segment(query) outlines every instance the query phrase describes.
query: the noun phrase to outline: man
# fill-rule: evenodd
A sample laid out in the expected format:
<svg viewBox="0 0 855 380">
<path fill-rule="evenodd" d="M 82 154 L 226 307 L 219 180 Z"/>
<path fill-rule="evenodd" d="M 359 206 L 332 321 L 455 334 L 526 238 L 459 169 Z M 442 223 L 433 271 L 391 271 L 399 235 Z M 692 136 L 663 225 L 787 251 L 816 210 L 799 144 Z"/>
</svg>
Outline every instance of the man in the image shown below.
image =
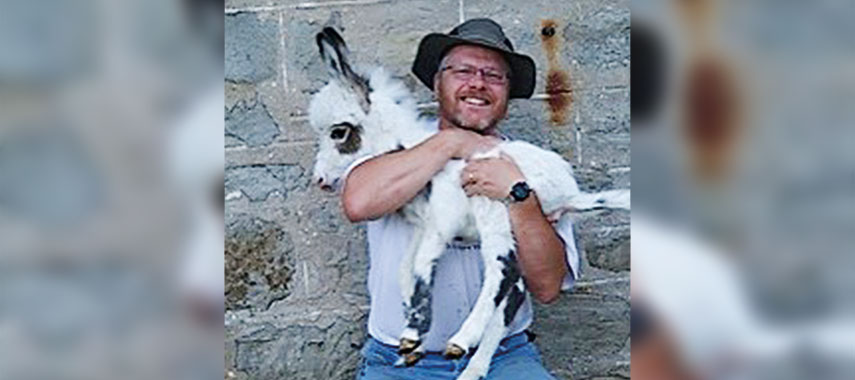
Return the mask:
<svg viewBox="0 0 855 380">
<path fill-rule="evenodd" d="M 414 197 L 450 159 L 468 159 L 473 153 L 489 149 L 502 139 L 497 126 L 506 115 L 509 98 L 529 98 L 534 90 L 535 67 L 530 57 L 516 53 L 499 25 L 489 19 L 473 19 L 462 24 L 447 34 L 430 34 L 421 41 L 413 67 L 414 74 L 435 93 L 439 104 L 438 133 L 415 147 L 354 163 L 346 175 L 342 199 L 346 216 L 353 222 L 368 220 L 368 240 L 371 265 L 368 282 L 371 304 L 368 326 L 370 337 L 364 349 L 360 379 L 405 379 L 434 378 L 454 379 L 465 367 L 468 360 L 446 360 L 441 355 L 447 339 L 457 331 L 473 306 L 480 290 L 483 266 L 476 243 L 456 241 L 450 244 L 438 262 L 434 279 L 432 324 L 424 343 L 428 355 L 412 367 L 395 367 L 397 345 L 404 321 L 398 275 L 400 260 L 412 234 L 412 227 L 394 212 Z M 513 199 L 508 206 L 512 227 L 518 246 L 517 258 L 529 291 L 540 302 L 549 303 L 557 298 L 563 285 L 568 288 L 578 270 L 578 257 L 569 220 L 565 218 L 554 227 L 542 213 L 536 194 L 527 190 L 522 173 L 509 158 L 470 161 L 462 173 L 462 181 L 467 196 L 479 195 L 498 200 Z M 489 379 L 551 379 L 525 331 L 532 321 L 531 303 L 527 296 L 491 364 Z"/>
</svg>

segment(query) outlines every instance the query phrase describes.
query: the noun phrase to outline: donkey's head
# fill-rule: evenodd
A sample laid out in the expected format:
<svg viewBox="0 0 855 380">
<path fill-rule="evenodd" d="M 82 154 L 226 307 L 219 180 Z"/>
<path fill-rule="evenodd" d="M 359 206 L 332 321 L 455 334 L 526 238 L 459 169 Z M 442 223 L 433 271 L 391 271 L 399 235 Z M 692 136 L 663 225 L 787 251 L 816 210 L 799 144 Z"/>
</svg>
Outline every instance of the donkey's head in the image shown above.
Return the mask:
<svg viewBox="0 0 855 380">
<path fill-rule="evenodd" d="M 357 159 L 371 153 L 364 138 L 365 129 L 363 125 L 371 108 L 369 97 L 370 90 L 368 80 L 354 72 L 348 60 L 348 49 L 340 35 L 333 28 L 325 27 L 316 37 L 318 49 L 331 78 L 328 84 L 312 97 L 309 109 L 310 123 L 315 131 L 319 140 L 319 148 L 314 169 L 313 179 L 323 190 L 332 191 L 337 189 L 342 176 L 347 167 Z"/>
</svg>

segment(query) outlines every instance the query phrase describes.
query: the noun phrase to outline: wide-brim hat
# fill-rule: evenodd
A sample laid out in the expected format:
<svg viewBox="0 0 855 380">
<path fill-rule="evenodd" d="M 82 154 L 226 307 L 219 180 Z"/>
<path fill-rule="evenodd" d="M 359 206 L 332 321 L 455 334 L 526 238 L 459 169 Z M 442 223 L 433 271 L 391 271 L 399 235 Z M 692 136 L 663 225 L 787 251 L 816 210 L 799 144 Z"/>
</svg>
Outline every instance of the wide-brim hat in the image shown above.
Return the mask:
<svg viewBox="0 0 855 380">
<path fill-rule="evenodd" d="M 470 19 L 456 27 L 449 34 L 434 33 L 427 35 L 421 40 L 416 57 L 413 64 L 412 71 L 420 81 L 433 90 L 434 78 L 442 58 L 451 48 L 460 45 L 473 45 L 480 46 L 497 51 L 503 55 L 511 69 L 509 98 L 528 98 L 532 95 L 535 85 L 535 64 L 532 58 L 515 52 L 512 43 L 505 35 L 500 25 L 488 18 Z"/>
</svg>

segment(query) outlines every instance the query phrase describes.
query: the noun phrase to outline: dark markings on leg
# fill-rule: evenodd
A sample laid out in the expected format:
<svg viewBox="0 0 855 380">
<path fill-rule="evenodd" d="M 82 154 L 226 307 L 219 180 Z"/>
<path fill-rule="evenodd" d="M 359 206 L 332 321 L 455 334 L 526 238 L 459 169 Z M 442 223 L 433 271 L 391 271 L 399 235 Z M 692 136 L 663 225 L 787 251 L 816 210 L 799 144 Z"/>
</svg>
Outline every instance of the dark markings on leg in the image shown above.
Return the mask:
<svg viewBox="0 0 855 380">
<path fill-rule="evenodd" d="M 416 329 L 421 337 L 428 331 L 431 323 L 432 311 L 432 297 L 431 286 L 422 279 L 417 277 L 414 292 L 411 299 L 411 308 L 408 312 L 407 318 L 408 322 L 408 327 Z M 431 264 L 431 278 L 435 273 L 436 261 Z"/>
<path fill-rule="evenodd" d="M 506 307 L 504 313 L 504 324 L 506 327 L 510 325 L 514 318 L 517 312 L 525 299 L 525 292 L 520 283 L 512 288 L 508 295 L 508 299 Z"/>
<path fill-rule="evenodd" d="M 415 329 L 421 334 L 422 331 L 427 329 L 430 323 L 430 315 L 422 312 L 425 308 L 429 309 L 431 301 L 431 295 L 425 282 L 420 278 L 416 280 L 414 292 L 411 298 L 410 303 L 411 307 L 408 311 L 407 319 L 408 321 L 408 327 Z"/>
<path fill-rule="evenodd" d="M 501 256 L 496 259 L 503 264 L 502 273 L 502 279 L 499 287 L 499 291 L 494 298 L 494 303 L 497 307 L 505 297 L 510 289 L 517 281 L 520 277 L 520 273 L 514 251 L 510 250 L 507 256 Z"/>
</svg>

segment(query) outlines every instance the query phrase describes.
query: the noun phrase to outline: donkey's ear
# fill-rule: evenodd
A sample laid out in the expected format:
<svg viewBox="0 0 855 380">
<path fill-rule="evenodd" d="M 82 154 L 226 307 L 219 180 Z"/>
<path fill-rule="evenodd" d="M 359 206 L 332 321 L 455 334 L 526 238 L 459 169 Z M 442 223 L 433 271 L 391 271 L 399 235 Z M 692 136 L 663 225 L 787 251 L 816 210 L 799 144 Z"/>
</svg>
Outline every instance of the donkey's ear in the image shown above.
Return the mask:
<svg viewBox="0 0 855 380">
<path fill-rule="evenodd" d="M 346 45 L 343 40 L 333 28 L 327 27 L 316 35 L 316 42 L 321 57 L 325 64 L 330 75 L 334 77 L 343 77 L 345 71 L 343 67 L 346 65 L 347 56 L 349 52 Z"/>
<path fill-rule="evenodd" d="M 320 54 L 326 65 L 328 70 L 333 77 L 341 80 L 341 82 L 347 85 L 355 92 L 360 103 L 361 108 L 368 114 L 370 106 L 369 96 L 370 88 L 367 80 L 354 72 L 348 61 L 349 51 L 345 42 L 338 32 L 333 27 L 325 27 L 321 32 L 317 34 L 316 39 Z"/>
</svg>

